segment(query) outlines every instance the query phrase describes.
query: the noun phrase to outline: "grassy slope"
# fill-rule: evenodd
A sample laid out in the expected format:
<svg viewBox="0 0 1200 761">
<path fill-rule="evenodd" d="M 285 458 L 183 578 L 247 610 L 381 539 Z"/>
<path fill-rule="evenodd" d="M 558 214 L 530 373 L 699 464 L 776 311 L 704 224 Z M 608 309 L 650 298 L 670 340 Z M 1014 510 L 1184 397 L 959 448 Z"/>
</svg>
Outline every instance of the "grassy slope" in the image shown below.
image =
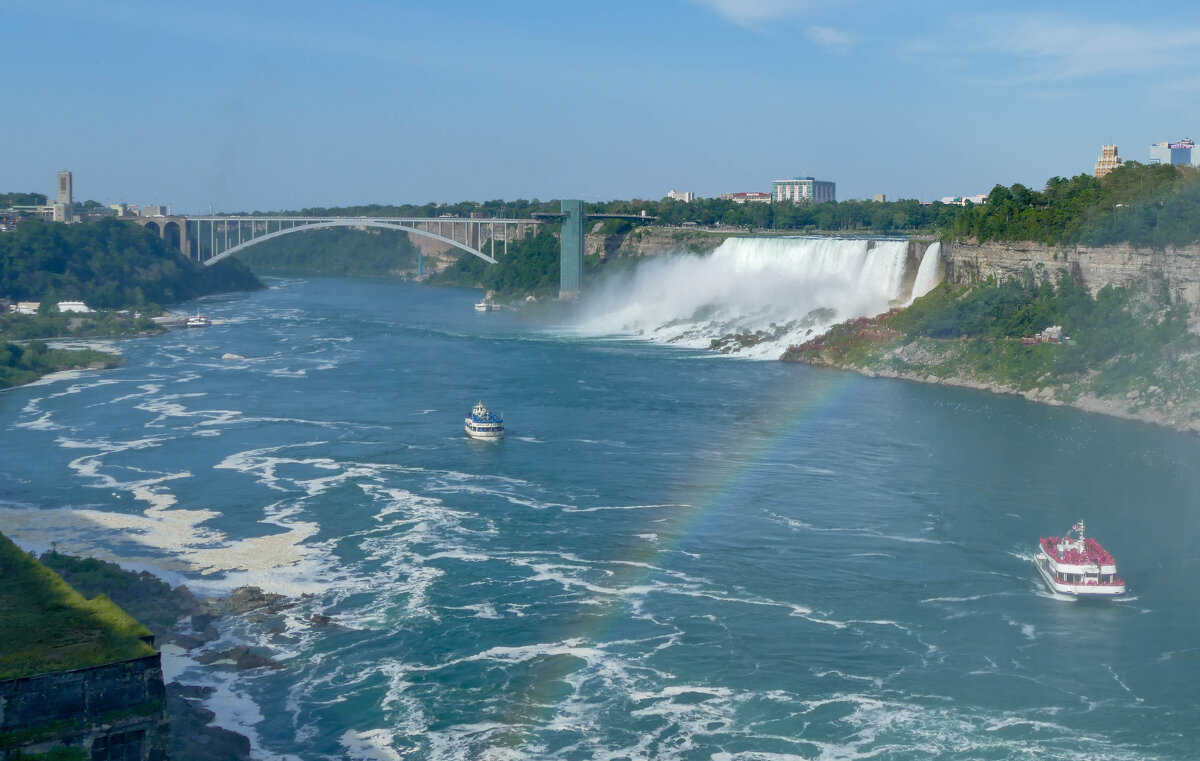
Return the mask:
<svg viewBox="0 0 1200 761">
<path fill-rule="evenodd" d="M 150 633 L 104 596 L 86 599 L 55 574 L 0 534 L 0 680 L 61 670 L 87 667 L 152 655 L 156 651 L 139 638 Z"/>
</svg>

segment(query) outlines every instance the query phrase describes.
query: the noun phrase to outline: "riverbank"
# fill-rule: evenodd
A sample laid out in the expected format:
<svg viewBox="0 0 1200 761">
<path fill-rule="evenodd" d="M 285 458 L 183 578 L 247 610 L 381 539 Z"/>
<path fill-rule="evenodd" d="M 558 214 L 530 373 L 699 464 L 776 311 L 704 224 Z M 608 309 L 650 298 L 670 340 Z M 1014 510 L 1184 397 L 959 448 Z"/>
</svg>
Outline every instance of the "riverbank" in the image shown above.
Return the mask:
<svg viewBox="0 0 1200 761">
<path fill-rule="evenodd" d="M 13 343 L 0 343 L 0 390 L 32 383 L 57 372 L 108 369 L 120 366 L 122 359 L 117 355 L 88 348 L 78 349 L 50 348 L 44 341 L 34 340 L 23 346 Z"/>
<path fill-rule="evenodd" d="M 1031 345 L 1008 339 L 965 339 L 943 340 L 907 337 L 892 330 L 879 318 L 847 322 L 803 345 L 788 348 L 781 360 L 856 372 L 868 376 L 974 389 L 996 394 L 1017 395 L 1029 401 L 1050 406 L 1069 406 L 1083 411 L 1142 422 L 1183 432 L 1200 433 L 1200 402 L 1193 379 L 1200 370 L 1200 353 L 1179 354 L 1156 374 L 1138 377 L 1117 393 L 1103 393 L 1100 372 L 1094 369 L 1064 377 L 1049 369 L 1066 347 L 1050 343 Z M 1041 354 L 1045 369 L 1013 379 L 1003 355 L 1015 353 Z"/>
</svg>

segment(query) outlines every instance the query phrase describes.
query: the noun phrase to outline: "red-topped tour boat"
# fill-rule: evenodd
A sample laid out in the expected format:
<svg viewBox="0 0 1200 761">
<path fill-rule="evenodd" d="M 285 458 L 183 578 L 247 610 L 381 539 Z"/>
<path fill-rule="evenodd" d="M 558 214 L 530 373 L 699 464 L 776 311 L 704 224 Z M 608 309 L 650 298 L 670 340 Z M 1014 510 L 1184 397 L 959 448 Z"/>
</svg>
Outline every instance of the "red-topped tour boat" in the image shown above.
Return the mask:
<svg viewBox="0 0 1200 761">
<path fill-rule="evenodd" d="M 1123 594 L 1126 590 L 1125 583 L 1117 574 L 1115 560 L 1095 539 L 1084 537 L 1084 524 L 1081 520 L 1063 537 L 1043 537 L 1040 541 L 1040 549 L 1035 560 L 1038 569 L 1051 591 L 1074 596 L 1111 596 Z"/>
</svg>

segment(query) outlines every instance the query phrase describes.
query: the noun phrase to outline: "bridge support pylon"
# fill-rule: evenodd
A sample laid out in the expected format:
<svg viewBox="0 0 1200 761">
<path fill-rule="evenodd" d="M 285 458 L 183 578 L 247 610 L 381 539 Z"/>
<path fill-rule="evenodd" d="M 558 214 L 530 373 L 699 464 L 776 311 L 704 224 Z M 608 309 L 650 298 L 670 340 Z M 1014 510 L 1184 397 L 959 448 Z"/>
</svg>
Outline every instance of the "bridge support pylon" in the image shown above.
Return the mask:
<svg viewBox="0 0 1200 761">
<path fill-rule="evenodd" d="M 563 216 L 560 245 L 560 287 L 559 298 L 570 300 L 577 298 L 581 292 L 584 244 L 584 202 L 580 200 L 564 200 L 560 201 Z"/>
</svg>

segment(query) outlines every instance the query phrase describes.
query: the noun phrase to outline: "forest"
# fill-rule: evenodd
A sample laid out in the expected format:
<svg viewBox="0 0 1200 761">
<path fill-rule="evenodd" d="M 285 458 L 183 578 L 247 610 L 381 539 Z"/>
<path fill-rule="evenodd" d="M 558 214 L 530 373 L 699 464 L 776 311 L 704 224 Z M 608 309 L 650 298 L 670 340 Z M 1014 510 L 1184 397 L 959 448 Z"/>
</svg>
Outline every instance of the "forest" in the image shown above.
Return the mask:
<svg viewBox="0 0 1200 761">
<path fill-rule="evenodd" d="M 69 225 L 31 219 L 24 221 L 13 231 L 0 234 L 0 296 L 16 301 L 56 302 L 63 300 L 81 300 L 94 309 L 130 308 L 150 313 L 160 311 L 162 305 L 176 303 L 212 293 L 262 288 L 261 283 L 245 265 L 230 259 L 208 267 L 188 259 L 146 229 L 112 219 Z"/>
<path fill-rule="evenodd" d="M 686 223 L 749 229 L 793 230 L 807 232 L 931 232 L 951 224 L 960 207 L 937 203 L 925 205 L 913 199 L 881 203 L 855 200 L 817 204 L 771 203 L 743 203 L 715 198 L 699 198 L 689 203 L 668 199 L 657 201 L 635 199 L 586 203 L 585 214 L 647 215 L 647 223 L 676 226 Z M 466 218 L 477 212 L 488 218 L 530 218 L 537 213 L 558 214 L 561 202 L 518 199 L 514 201 L 461 202 L 454 204 L 398 205 L 373 205 L 330 208 L 312 208 L 279 213 L 283 215 L 332 216 L 387 216 L 429 218 L 444 216 Z"/>
<path fill-rule="evenodd" d="M 1189 167 L 1128 162 L 1101 179 L 1082 174 L 1070 179 L 1057 177 L 1048 181 L 1043 191 L 1036 191 L 1019 184 L 1008 187 L 997 185 L 990 193 L 985 204 L 964 208 L 943 232 L 945 238 L 961 239 L 1020 241 L 1097 246 L 1124 243 L 1147 248 L 1188 245 L 1200 241 L 1200 170 Z"/>
</svg>

